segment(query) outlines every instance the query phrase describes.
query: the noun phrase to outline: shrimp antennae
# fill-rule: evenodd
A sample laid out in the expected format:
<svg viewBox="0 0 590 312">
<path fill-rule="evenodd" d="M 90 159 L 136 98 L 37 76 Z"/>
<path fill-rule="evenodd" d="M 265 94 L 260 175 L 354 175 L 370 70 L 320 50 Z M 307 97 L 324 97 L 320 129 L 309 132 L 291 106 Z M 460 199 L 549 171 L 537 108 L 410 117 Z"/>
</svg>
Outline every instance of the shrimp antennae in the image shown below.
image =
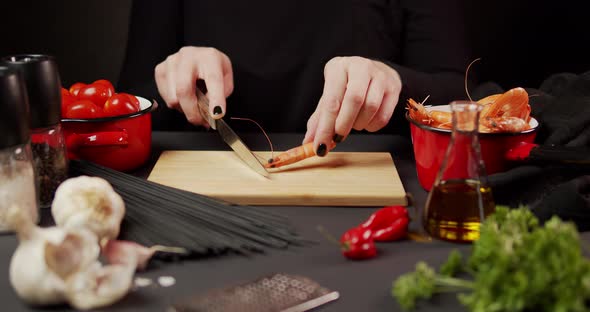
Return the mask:
<svg viewBox="0 0 590 312">
<path fill-rule="evenodd" d="M 476 58 L 478 59 L 473 60 L 468 66 L 465 73 L 464 84 L 465 82 L 465 90 L 468 97 L 470 101 L 473 101 L 469 93 L 468 88 L 468 74 L 471 66 L 476 62 L 481 60 L 481 58 Z"/>
<path fill-rule="evenodd" d="M 249 118 L 235 117 L 231 117 L 231 119 L 239 120 L 243 120 L 250 121 L 256 124 L 262 132 L 266 138 L 269 144 L 271 152 L 271 157 L 272 159 L 274 155 L 274 151 L 272 143 L 269 137 L 265 131 L 259 123 L 254 120 Z M 257 155 L 259 158 L 260 159 L 261 157 Z"/>
</svg>

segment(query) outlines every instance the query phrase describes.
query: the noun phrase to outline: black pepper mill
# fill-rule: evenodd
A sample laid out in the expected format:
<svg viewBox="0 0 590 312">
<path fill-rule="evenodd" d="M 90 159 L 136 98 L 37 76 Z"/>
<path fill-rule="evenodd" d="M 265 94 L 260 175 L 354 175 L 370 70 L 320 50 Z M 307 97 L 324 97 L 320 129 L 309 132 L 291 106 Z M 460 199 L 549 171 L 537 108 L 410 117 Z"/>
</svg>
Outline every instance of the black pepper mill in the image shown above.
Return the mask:
<svg viewBox="0 0 590 312">
<path fill-rule="evenodd" d="M 24 210 L 34 223 L 38 222 L 39 216 L 35 177 L 30 142 L 29 115 L 28 103 L 24 80 L 19 71 L 6 67 L 0 66 L 0 233 L 14 232 L 8 219 L 7 212 L 14 207 Z"/>
<path fill-rule="evenodd" d="M 30 108 L 31 132 L 31 141 L 39 193 L 39 203 L 42 209 L 50 207 L 57 187 L 67 178 L 68 162 L 66 154 L 65 141 L 61 126 L 61 81 L 56 62 L 53 56 L 32 54 L 22 54 L 5 57 L 2 62 L 10 67 L 17 68 L 22 72 L 25 82 Z"/>
</svg>

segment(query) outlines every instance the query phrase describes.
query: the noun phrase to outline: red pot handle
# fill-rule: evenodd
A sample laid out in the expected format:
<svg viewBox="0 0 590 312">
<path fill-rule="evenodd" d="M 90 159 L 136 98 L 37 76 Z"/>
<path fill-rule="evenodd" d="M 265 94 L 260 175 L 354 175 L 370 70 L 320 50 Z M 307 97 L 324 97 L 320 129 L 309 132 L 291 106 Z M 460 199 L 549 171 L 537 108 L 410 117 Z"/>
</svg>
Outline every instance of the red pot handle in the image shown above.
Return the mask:
<svg viewBox="0 0 590 312">
<path fill-rule="evenodd" d="M 66 139 L 66 144 L 68 148 L 75 149 L 82 147 L 114 146 L 124 146 L 128 145 L 128 135 L 126 131 L 106 131 L 108 132 L 103 132 L 81 133 L 83 134 L 76 133 L 70 134 Z"/>
</svg>

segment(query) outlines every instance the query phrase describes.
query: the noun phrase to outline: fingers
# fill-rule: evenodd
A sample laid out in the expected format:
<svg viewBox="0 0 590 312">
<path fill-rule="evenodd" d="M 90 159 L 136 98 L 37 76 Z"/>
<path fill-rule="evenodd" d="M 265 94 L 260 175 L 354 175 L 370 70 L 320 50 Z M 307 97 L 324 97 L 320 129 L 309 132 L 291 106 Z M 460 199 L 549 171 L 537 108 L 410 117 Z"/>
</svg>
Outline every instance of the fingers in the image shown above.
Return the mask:
<svg viewBox="0 0 590 312">
<path fill-rule="evenodd" d="M 349 68 L 348 73 L 349 78 L 342 105 L 335 124 L 335 133 L 344 139 L 349 134 L 354 123 L 359 117 L 359 113 L 366 110 L 366 98 L 371 80 L 370 68 L 366 64 L 357 62 L 352 64 Z M 378 108 L 380 103 L 380 99 L 376 103 L 375 112 Z"/>
<path fill-rule="evenodd" d="M 340 110 L 341 102 L 347 86 L 348 76 L 346 72 L 345 63 L 338 59 L 333 59 L 326 65 L 324 74 L 325 80 L 323 94 L 319 101 L 318 108 L 319 111 L 318 122 L 314 137 L 314 147 L 318 156 L 325 156 L 328 151 L 328 147 L 331 146 L 334 136 L 334 126 Z"/>
<path fill-rule="evenodd" d="M 176 55 L 170 55 L 165 61 L 158 64 L 155 68 L 155 79 L 157 88 L 159 93 L 169 108 L 173 109 L 177 109 L 179 103 L 176 97 L 175 89 L 174 84 L 174 77 L 173 73 L 175 72 L 176 65 Z"/>
<path fill-rule="evenodd" d="M 183 47 L 176 53 L 170 56 L 163 62 L 157 65 L 155 69 L 155 78 L 158 90 L 168 107 L 183 112 L 190 123 L 197 125 L 205 125 L 206 123 L 199 112 L 197 104 L 196 85 L 198 79 L 204 80 L 207 88 L 207 96 L 210 105 L 209 111 L 213 118 L 220 118 L 224 116 L 226 109 L 226 99 L 233 91 L 233 74 L 229 57 L 217 50 L 212 48 L 190 47 Z"/>
<path fill-rule="evenodd" d="M 196 68 L 198 77 L 204 80 L 207 88 L 207 93 L 206 95 L 209 101 L 209 109 L 212 116 L 217 119 L 223 117 L 226 109 L 224 78 L 224 72 L 223 74 L 224 67 L 227 68 L 227 64 L 225 64 L 225 60 L 217 50 L 211 48 L 202 52 L 201 58 Z"/>
<path fill-rule="evenodd" d="M 363 128 L 370 132 L 375 132 L 381 129 L 387 125 L 392 116 L 398 101 L 399 93 L 391 92 L 386 92 L 383 98 L 382 104 L 377 112 L 373 115 L 371 119 L 368 124 Z"/>
<path fill-rule="evenodd" d="M 363 104 L 355 120 L 353 120 L 352 128 L 359 131 L 365 129 L 377 111 L 381 108 L 384 95 L 384 89 L 382 85 L 382 81 L 378 79 L 372 79 L 368 88 L 367 94 Z"/>
<path fill-rule="evenodd" d="M 378 111 L 373 115 L 368 123 L 364 128 L 365 129 L 370 132 L 375 132 L 381 129 L 387 125 L 391 119 L 392 116 L 398 103 L 402 85 L 400 75 L 388 66 L 382 63 L 377 63 L 378 66 L 384 69 L 384 72 L 390 72 L 390 75 L 386 75 L 378 80 L 384 82 L 380 85 L 384 88 L 384 94 Z M 371 113 L 367 113 L 368 116 Z"/>
<path fill-rule="evenodd" d="M 383 63 L 359 57 L 338 57 L 329 61 L 324 70 L 325 79 L 324 92 L 314 113 L 308 121 L 304 144 L 313 140 L 317 156 L 326 156 L 332 142 L 338 143 L 348 136 L 352 129 L 374 132 L 384 128 L 391 118 L 398 101 L 401 88 L 401 80 L 398 73 L 394 69 Z"/>
<path fill-rule="evenodd" d="M 307 131 L 303 140 L 302 144 L 305 144 L 310 142 L 314 140 L 317 127 L 319 119 L 319 112 L 316 108 L 316 110 L 309 119 L 307 125 Z"/>
<path fill-rule="evenodd" d="M 181 108 L 189 122 L 195 125 L 201 125 L 205 122 L 200 113 L 197 105 L 196 86 L 196 77 L 198 77 L 196 73 L 196 65 L 191 58 L 181 54 L 177 62 L 175 71 L 173 88 L 175 88 L 175 93 Z"/>
<path fill-rule="evenodd" d="M 221 60 L 224 82 L 224 95 L 226 99 L 232 93 L 234 88 L 233 73 L 231 62 L 228 56 L 222 53 L 221 54 L 222 58 Z"/>
</svg>

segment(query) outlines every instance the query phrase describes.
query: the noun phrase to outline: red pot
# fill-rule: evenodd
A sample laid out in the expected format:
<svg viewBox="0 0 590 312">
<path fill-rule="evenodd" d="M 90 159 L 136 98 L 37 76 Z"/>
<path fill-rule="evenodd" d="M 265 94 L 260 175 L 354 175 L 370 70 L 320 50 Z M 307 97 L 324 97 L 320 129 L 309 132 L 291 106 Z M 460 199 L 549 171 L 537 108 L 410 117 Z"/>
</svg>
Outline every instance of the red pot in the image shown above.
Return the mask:
<svg viewBox="0 0 590 312">
<path fill-rule="evenodd" d="M 128 171 L 138 168 L 148 160 L 151 149 L 151 113 L 157 106 L 157 102 L 151 102 L 145 98 L 137 97 L 140 102 L 140 111 L 132 114 L 110 117 L 91 119 L 61 119 L 62 123 L 66 144 L 69 159 L 83 159 L 120 171 Z"/>
<path fill-rule="evenodd" d="M 421 185 L 425 190 L 430 191 L 444 157 L 445 152 L 451 137 L 451 130 L 441 129 L 428 126 L 417 122 L 411 119 L 406 112 L 406 118 L 410 123 L 411 135 L 416 164 L 417 175 Z M 532 117 L 530 123 L 531 129 L 518 133 L 480 133 L 479 138 L 481 149 L 481 153 L 486 169 L 487 175 L 505 171 L 514 166 L 514 162 L 509 160 L 506 155 L 509 150 L 518 146 L 522 143 L 533 143 L 538 127 L 538 121 Z M 448 104 L 431 108 L 431 109 L 450 111 Z"/>
</svg>

